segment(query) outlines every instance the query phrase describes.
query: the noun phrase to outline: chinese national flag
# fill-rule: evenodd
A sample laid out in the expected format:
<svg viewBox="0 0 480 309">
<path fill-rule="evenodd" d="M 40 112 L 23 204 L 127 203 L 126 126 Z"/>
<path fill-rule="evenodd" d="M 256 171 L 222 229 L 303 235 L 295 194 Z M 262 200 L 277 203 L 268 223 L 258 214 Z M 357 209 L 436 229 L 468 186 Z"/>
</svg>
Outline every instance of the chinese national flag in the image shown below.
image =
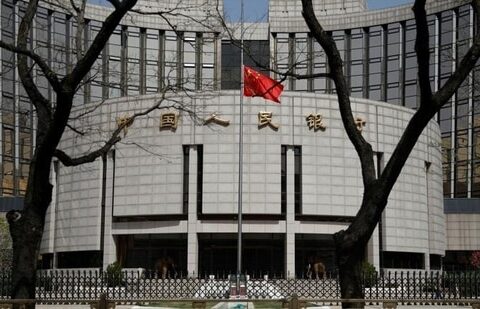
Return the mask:
<svg viewBox="0 0 480 309">
<path fill-rule="evenodd" d="M 251 67 L 244 66 L 244 87 L 243 92 L 244 96 L 260 96 L 264 98 L 275 102 L 280 104 L 279 98 L 284 88 L 282 84 L 250 68 Z"/>
</svg>

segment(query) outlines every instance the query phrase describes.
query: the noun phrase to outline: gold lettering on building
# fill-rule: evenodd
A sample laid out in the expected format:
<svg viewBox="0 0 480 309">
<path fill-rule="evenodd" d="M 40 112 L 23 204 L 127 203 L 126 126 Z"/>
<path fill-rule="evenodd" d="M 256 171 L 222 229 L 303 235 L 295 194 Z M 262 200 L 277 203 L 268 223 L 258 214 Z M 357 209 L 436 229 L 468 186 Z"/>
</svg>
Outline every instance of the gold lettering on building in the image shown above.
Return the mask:
<svg viewBox="0 0 480 309">
<path fill-rule="evenodd" d="M 226 119 L 224 119 L 218 116 L 217 112 L 213 113 L 208 117 L 204 120 L 204 125 L 209 125 L 207 124 L 213 123 L 224 126 L 228 126 L 230 123 L 230 121 Z"/>
<path fill-rule="evenodd" d="M 321 114 L 315 113 L 311 113 L 313 114 L 310 114 L 306 117 L 307 125 L 310 130 L 312 129 L 315 131 L 320 130 L 325 131 L 326 127 L 323 122 L 323 117 Z"/>
<path fill-rule="evenodd" d="M 270 126 L 272 129 L 277 130 L 278 130 L 279 126 L 278 124 L 274 124 L 272 121 L 273 114 L 270 112 L 262 111 L 258 113 L 258 127 L 261 128 L 265 127 L 266 126 Z"/>
<path fill-rule="evenodd" d="M 179 115 L 178 114 L 173 112 L 168 112 L 170 113 L 165 113 L 161 114 L 160 125 L 160 130 L 169 129 L 173 131 L 176 130 L 178 122 Z"/>
<path fill-rule="evenodd" d="M 367 122 L 366 121 L 363 117 L 358 116 L 356 117 L 355 118 L 355 123 L 358 131 L 361 132 L 362 132 L 364 127 L 365 127 Z"/>
<path fill-rule="evenodd" d="M 127 116 L 123 116 L 121 117 L 117 117 L 116 119 L 117 127 L 123 127 L 123 131 L 124 137 L 125 137 L 128 131 L 128 128 L 133 124 L 134 120 L 134 118 Z"/>
</svg>

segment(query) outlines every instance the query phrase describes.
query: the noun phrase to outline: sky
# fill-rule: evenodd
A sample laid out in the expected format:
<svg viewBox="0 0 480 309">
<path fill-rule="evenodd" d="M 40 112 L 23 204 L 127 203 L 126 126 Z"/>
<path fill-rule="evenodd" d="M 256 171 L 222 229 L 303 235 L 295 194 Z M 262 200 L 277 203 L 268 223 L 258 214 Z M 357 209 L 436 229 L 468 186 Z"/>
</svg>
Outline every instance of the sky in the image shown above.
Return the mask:
<svg viewBox="0 0 480 309">
<path fill-rule="evenodd" d="M 245 21 L 249 22 L 253 22 L 266 21 L 267 17 L 268 9 L 268 0 L 244 0 L 244 17 Z M 240 20 L 240 0 L 224 0 L 224 6 L 225 16 L 227 20 L 235 22 Z M 378 9 L 397 6 L 413 2 L 413 0 L 367 0 L 368 9 Z"/>
</svg>

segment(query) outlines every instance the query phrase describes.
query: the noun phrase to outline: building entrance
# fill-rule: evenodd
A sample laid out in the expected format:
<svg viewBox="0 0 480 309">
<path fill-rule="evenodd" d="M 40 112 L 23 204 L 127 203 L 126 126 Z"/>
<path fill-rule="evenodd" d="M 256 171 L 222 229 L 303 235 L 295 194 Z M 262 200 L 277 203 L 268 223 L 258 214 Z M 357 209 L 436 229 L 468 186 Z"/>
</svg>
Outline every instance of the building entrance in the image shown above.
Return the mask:
<svg viewBox="0 0 480 309">
<path fill-rule="evenodd" d="M 324 234 L 297 234 L 295 238 L 295 270 L 297 278 L 305 278 L 307 274 L 307 265 L 313 261 L 319 261 L 324 264 L 327 273 L 332 272 L 336 270 L 335 257 L 335 251 L 333 237 L 332 235 Z"/>
<path fill-rule="evenodd" d="M 284 247 L 285 239 L 283 234 L 243 234 L 242 255 L 242 272 L 248 274 L 252 278 L 260 278 L 265 275 L 282 277 L 284 274 L 284 259 L 285 251 Z M 237 234 L 199 234 L 199 271 L 201 276 L 205 276 L 214 275 L 220 277 L 225 277 L 229 274 L 235 274 L 237 269 Z"/>
<path fill-rule="evenodd" d="M 175 265 L 177 275 L 187 274 L 187 234 L 138 234 L 136 235 L 117 235 L 115 239 L 117 246 L 117 260 L 121 263 L 122 267 L 129 268 L 136 268 L 140 267 L 150 270 L 154 270 L 156 262 L 160 259 L 170 259 Z"/>
</svg>

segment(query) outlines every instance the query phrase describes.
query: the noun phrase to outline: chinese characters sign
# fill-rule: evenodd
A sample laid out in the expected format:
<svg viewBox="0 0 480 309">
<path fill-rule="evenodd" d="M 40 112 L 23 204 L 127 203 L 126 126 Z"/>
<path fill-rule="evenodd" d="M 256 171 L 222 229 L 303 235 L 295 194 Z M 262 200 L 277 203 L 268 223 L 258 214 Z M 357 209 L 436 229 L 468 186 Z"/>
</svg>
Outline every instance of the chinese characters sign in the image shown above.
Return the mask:
<svg viewBox="0 0 480 309">
<path fill-rule="evenodd" d="M 174 112 L 162 113 L 160 117 L 160 130 L 170 130 L 175 131 L 178 125 L 179 118 L 179 114 Z M 305 117 L 306 123 L 309 130 L 314 130 L 315 132 L 319 130 L 324 131 L 327 129 L 323 115 L 319 113 L 311 113 Z M 260 111 L 258 114 L 258 128 L 261 129 L 267 127 L 267 126 L 276 131 L 280 128 L 280 124 L 274 120 L 272 112 L 264 111 Z M 209 116 L 203 120 L 203 125 L 215 124 L 223 126 L 230 126 L 230 120 L 222 117 L 216 112 L 209 114 Z M 133 122 L 132 118 L 126 116 L 116 118 L 117 126 L 124 126 L 124 134 L 127 134 L 127 129 Z M 356 116 L 354 118 L 355 124 L 359 132 L 362 132 L 366 126 L 367 122 L 364 117 Z"/>
<path fill-rule="evenodd" d="M 177 127 L 179 115 L 178 114 L 173 112 L 168 112 L 170 113 L 165 113 L 161 115 L 160 122 L 160 130 L 171 129 L 169 130 L 175 131 Z"/>
<path fill-rule="evenodd" d="M 321 114 L 315 113 L 311 113 L 313 114 L 310 114 L 306 117 L 307 125 L 310 130 L 312 129 L 315 131 L 320 130 L 325 131 L 326 129 L 326 127 L 323 122 L 323 117 Z"/>
<path fill-rule="evenodd" d="M 278 124 L 274 124 L 272 121 L 273 114 L 271 112 L 262 111 L 258 113 L 258 127 L 261 128 L 268 126 L 275 130 L 278 130 L 279 126 Z"/>
</svg>

